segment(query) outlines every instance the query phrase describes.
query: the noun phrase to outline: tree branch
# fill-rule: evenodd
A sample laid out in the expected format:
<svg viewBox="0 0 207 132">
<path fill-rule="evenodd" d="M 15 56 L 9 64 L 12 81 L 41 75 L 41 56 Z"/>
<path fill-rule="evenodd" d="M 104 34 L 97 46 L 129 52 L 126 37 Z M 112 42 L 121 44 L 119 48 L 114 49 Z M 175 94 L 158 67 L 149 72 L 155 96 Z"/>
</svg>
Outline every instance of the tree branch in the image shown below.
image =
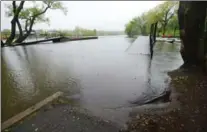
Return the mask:
<svg viewBox="0 0 207 132">
<path fill-rule="evenodd" d="M 14 15 L 12 20 L 11 21 L 11 33 L 9 37 L 6 41 L 6 43 L 11 44 L 13 41 L 15 37 L 16 33 L 16 22 L 17 22 L 20 11 L 24 8 L 23 7 L 25 1 L 21 1 L 21 2 L 18 8 L 16 10 L 16 2 L 14 1 L 12 2 Z"/>
<path fill-rule="evenodd" d="M 14 16 L 17 17 L 18 17 L 18 16 L 20 12 L 23 8 L 24 2 L 26 1 L 21 1 L 20 5 L 19 6 L 15 12 Z"/>
<path fill-rule="evenodd" d="M 27 30 L 28 33 L 32 31 L 32 28 L 34 24 L 34 22 L 36 18 L 37 17 L 32 17 L 34 18 L 30 19 L 30 26 L 28 32 Z"/>
<path fill-rule="evenodd" d="M 45 10 L 40 13 L 37 14 L 33 16 L 33 17 L 37 18 L 36 17 L 41 15 L 45 13 L 51 6 L 49 4 L 45 9 Z"/>
<path fill-rule="evenodd" d="M 13 12 L 15 15 L 16 9 L 16 1 L 14 1 L 12 2 L 13 8 Z"/>
<path fill-rule="evenodd" d="M 28 32 L 27 25 L 28 27 L 28 20 L 30 19 L 26 19 L 25 24 L 25 31 Z"/>
<path fill-rule="evenodd" d="M 174 13 L 170 14 L 172 15 L 166 20 L 170 20 L 174 15 Z"/>
</svg>

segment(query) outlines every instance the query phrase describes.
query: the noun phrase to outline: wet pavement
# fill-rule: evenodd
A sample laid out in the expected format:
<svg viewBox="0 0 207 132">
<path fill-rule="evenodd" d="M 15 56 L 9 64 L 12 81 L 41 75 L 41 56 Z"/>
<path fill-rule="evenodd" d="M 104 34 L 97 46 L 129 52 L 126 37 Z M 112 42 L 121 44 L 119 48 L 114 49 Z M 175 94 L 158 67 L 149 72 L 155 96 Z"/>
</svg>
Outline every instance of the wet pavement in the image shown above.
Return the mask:
<svg viewBox="0 0 207 132">
<path fill-rule="evenodd" d="M 48 110 L 44 110 L 48 107 L 46 107 L 33 116 L 25 120 L 20 124 L 13 127 L 9 129 L 5 129 L 5 131 L 20 132 L 69 132 L 67 131 L 76 132 L 118 132 L 119 128 L 107 121 L 104 121 L 97 117 L 94 117 L 79 109 L 80 108 L 72 108 L 68 105 L 59 105 L 55 107 Z"/>
<path fill-rule="evenodd" d="M 2 78 L 4 78 L 2 81 L 2 117 L 3 121 L 45 98 L 55 92 L 60 90 L 64 92 L 66 96 L 75 102 L 72 105 L 87 109 L 94 115 L 106 120 L 109 120 L 115 122 L 120 125 L 123 125 L 129 118 L 129 113 L 133 108 L 130 102 L 139 98 L 145 95 L 150 96 L 161 92 L 168 86 L 170 79 L 167 74 L 167 71 L 175 69 L 183 63 L 179 52 L 179 44 L 159 43 L 156 45 L 152 63 L 150 60 L 150 56 L 141 54 L 129 54 L 126 49 L 133 45 L 132 40 L 123 36 L 113 36 L 111 37 L 101 37 L 97 40 L 78 41 L 43 45 L 38 45 L 10 47 L 6 47 L 2 49 Z M 122 107 L 126 107 L 126 109 L 118 109 Z"/>
</svg>

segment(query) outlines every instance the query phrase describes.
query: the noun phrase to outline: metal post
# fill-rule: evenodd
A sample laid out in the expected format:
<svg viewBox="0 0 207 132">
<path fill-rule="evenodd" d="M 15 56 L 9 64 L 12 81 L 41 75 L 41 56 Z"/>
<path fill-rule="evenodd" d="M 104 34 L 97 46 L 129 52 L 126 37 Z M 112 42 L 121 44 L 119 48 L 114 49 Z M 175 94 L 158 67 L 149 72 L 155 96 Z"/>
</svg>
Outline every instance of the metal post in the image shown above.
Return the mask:
<svg viewBox="0 0 207 132">
<path fill-rule="evenodd" d="M 153 52 L 153 42 L 152 38 L 153 36 L 152 35 L 154 24 L 151 24 L 150 33 L 150 38 L 149 36 L 150 42 L 150 52 L 151 58 L 152 60 Z"/>
<path fill-rule="evenodd" d="M 153 35 L 154 39 L 154 43 L 156 42 L 156 36 L 157 24 L 158 23 L 157 21 L 154 25 L 154 31 Z M 154 44 L 153 44 L 153 45 L 154 45 Z"/>
<path fill-rule="evenodd" d="M 153 47 L 156 41 L 156 36 L 157 26 L 157 22 L 152 24 L 151 23 L 150 34 L 149 38 L 150 40 L 150 46 L 151 60 L 153 56 Z"/>
</svg>

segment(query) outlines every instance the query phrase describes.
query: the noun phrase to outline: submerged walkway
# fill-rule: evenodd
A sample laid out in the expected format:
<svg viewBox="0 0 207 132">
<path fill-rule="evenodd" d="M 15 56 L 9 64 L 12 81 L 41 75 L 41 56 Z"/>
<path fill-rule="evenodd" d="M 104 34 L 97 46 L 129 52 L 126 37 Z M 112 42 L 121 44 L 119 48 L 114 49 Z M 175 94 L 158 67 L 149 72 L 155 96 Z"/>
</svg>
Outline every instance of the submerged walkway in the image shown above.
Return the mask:
<svg viewBox="0 0 207 132">
<path fill-rule="evenodd" d="M 138 36 L 138 37 L 133 43 L 127 50 L 128 53 L 131 54 L 146 54 L 146 55 L 150 54 L 150 49 L 149 40 L 149 36 Z"/>
</svg>

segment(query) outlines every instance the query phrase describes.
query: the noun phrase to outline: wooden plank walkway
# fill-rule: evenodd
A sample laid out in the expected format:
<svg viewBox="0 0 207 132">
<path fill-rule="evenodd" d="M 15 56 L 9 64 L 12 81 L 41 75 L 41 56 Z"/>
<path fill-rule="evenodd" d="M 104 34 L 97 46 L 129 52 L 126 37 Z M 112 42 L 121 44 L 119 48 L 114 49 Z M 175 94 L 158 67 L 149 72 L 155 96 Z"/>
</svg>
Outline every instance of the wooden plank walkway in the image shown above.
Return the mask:
<svg viewBox="0 0 207 132">
<path fill-rule="evenodd" d="M 1 130 L 5 130 L 3 129 L 7 128 L 21 120 L 27 116 L 34 112 L 42 107 L 55 99 L 56 99 L 60 96 L 64 94 L 61 92 L 57 92 L 52 95 L 43 100 L 36 104 L 30 107 L 24 111 L 12 117 L 6 121 L 2 123 L 1 128 Z"/>
</svg>

